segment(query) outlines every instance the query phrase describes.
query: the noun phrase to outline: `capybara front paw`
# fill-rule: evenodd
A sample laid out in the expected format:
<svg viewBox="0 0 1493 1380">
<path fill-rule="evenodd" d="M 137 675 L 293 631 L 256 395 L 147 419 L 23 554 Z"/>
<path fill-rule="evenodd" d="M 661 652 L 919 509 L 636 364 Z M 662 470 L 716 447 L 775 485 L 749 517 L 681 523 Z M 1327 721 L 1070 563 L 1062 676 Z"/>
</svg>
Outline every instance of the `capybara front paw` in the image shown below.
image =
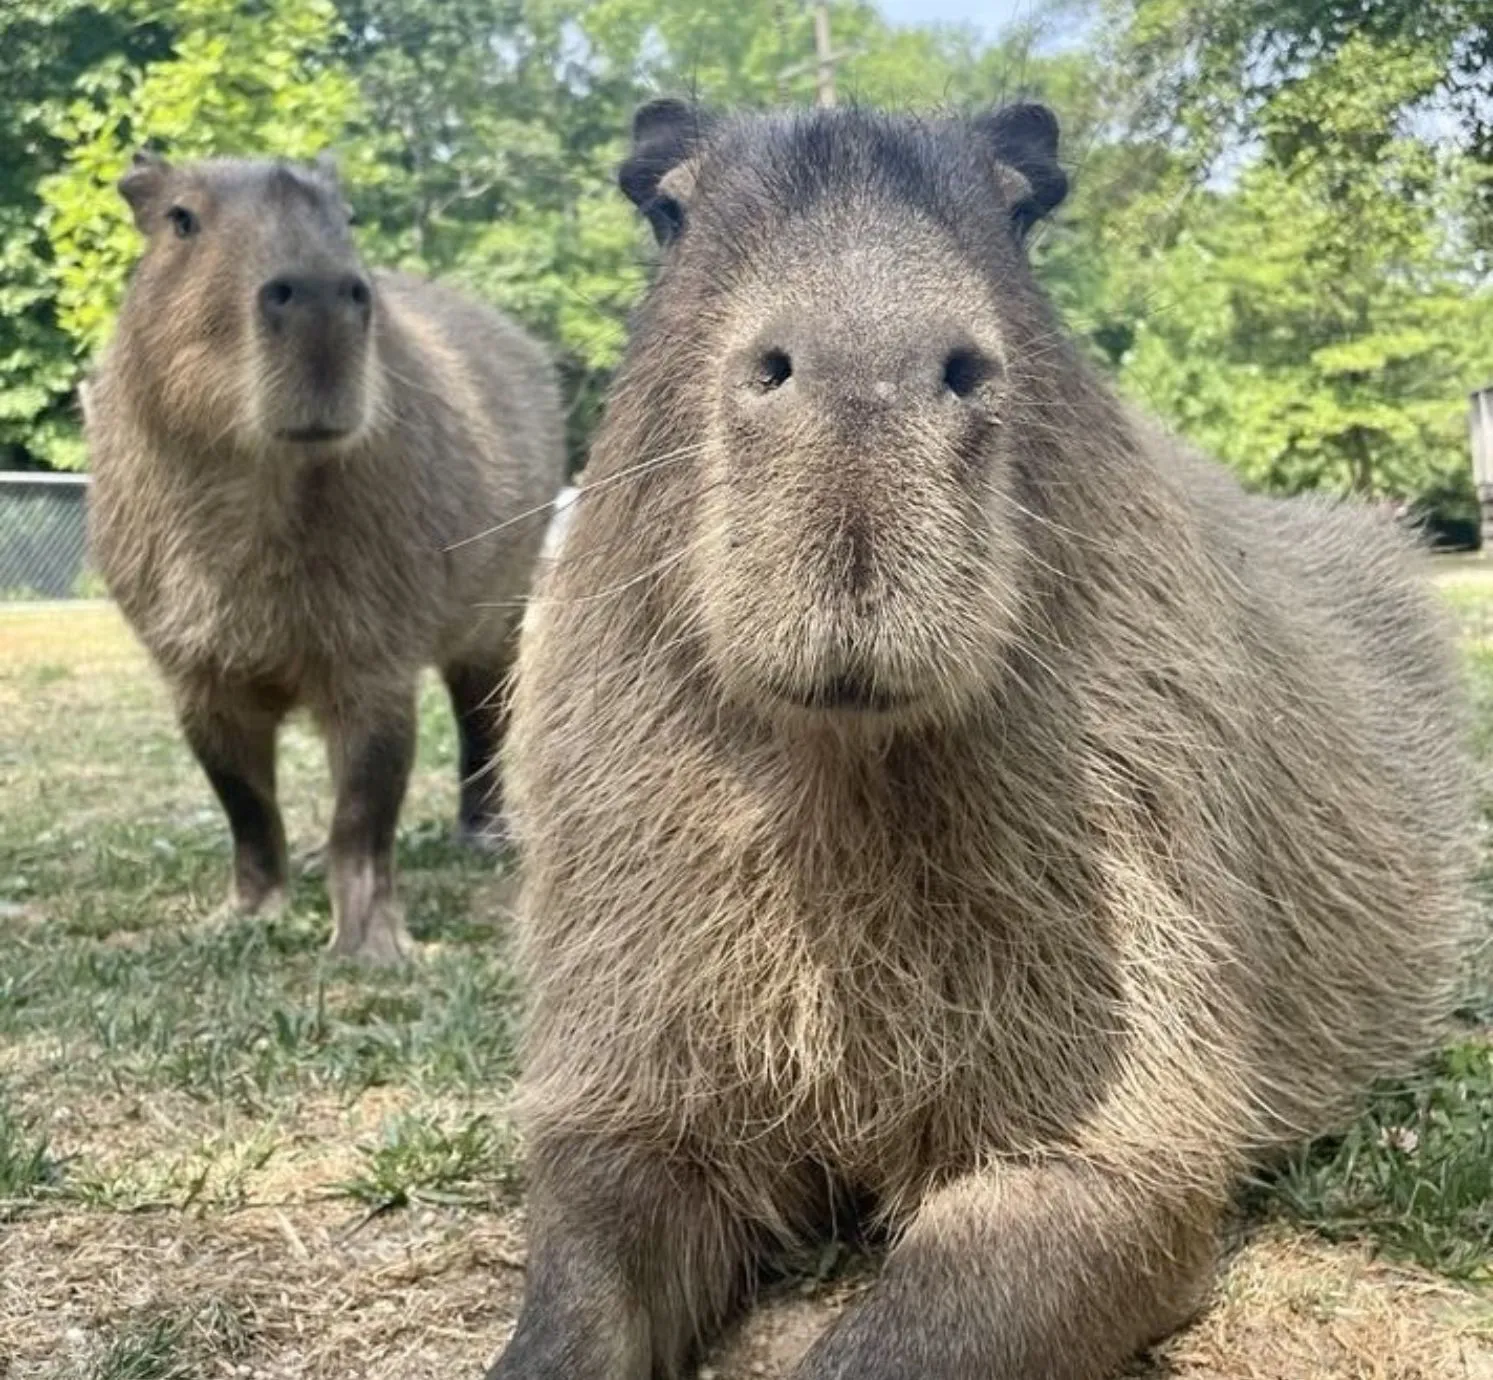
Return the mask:
<svg viewBox="0 0 1493 1380">
<path fill-rule="evenodd" d="M 375 966 L 397 966 L 412 960 L 418 952 L 418 947 L 406 928 L 401 908 L 395 903 L 386 901 L 377 904 L 361 917 L 344 915 L 338 917 L 329 947 L 332 954 Z"/>
<path fill-rule="evenodd" d="M 290 903 L 285 885 L 275 885 L 269 887 L 249 889 L 236 886 L 230 889 L 229 895 L 210 913 L 207 924 L 212 927 L 219 927 L 250 916 L 266 919 L 273 919 L 284 913 Z"/>
</svg>

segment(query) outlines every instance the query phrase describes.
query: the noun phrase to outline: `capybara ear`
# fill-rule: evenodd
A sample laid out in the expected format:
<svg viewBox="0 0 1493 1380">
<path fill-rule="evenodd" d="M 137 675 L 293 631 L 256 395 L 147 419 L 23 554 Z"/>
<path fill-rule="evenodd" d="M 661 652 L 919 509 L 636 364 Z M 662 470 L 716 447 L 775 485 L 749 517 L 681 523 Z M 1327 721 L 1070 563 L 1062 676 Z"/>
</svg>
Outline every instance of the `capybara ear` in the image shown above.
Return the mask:
<svg viewBox="0 0 1493 1380">
<path fill-rule="evenodd" d="M 701 107 L 676 98 L 660 98 L 646 103 L 634 113 L 631 152 L 620 168 L 618 178 L 621 189 L 646 216 L 660 244 L 671 242 L 683 229 L 686 204 L 694 182 L 690 161 L 714 117 Z"/>
<path fill-rule="evenodd" d="M 330 150 L 322 150 L 313 160 L 311 166 L 316 177 L 328 191 L 341 210 L 343 215 L 349 224 L 355 223 L 357 218 L 355 209 L 343 192 L 339 165 L 335 154 Z"/>
<path fill-rule="evenodd" d="M 131 208 L 136 225 L 143 231 L 147 229 L 155 216 L 171 168 L 165 159 L 149 148 L 141 148 L 134 155 L 130 167 L 117 182 L 117 189 Z"/>
<path fill-rule="evenodd" d="M 336 156 L 329 150 L 324 150 L 316 155 L 312 165 L 316 174 L 332 188 L 338 188 L 340 184 L 340 173 Z"/>
<path fill-rule="evenodd" d="M 1012 222 L 1019 236 L 1024 236 L 1035 222 L 1051 212 L 1064 200 L 1068 190 L 1068 178 L 1058 162 L 1059 124 L 1051 109 L 1038 103 L 1014 103 L 976 118 L 975 127 L 987 140 L 996 159 L 1019 174 L 1024 185 L 1013 189 L 1010 208 Z"/>
</svg>

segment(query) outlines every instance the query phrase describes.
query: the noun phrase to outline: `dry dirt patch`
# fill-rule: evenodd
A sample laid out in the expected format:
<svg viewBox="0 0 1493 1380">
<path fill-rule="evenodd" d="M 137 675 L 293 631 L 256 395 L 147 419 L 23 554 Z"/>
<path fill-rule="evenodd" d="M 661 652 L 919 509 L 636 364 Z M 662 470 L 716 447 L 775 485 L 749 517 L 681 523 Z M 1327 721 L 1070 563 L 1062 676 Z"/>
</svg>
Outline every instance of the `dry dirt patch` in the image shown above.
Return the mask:
<svg viewBox="0 0 1493 1380">
<path fill-rule="evenodd" d="M 11 1227 L 0 1242 L 0 1355 L 8 1358 L 7 1380 L 52 1380 L 84 1373 L 115 1337 L 153 1316 L 231 1315 L 232 1341 L 212 1341 L 187 1374 L 269 1380 L 476 1380 L 511 1328 L 522 1287 L 523 1214 L 471 1214 L 422 1209 L 367 1218 L 343 1204 L 313 1203 L 218 1214 L 40 1215 Z M 1244 1247 L 1230 1263 L 1203 1318 L 1132 1373 L 1139 1380 L 1486 1380 L 1493 1378 L 1493 1310 L 1485 1300 L 1420 1272 L 1375 1262 L 1362 1252 L 1269 1231 Z M 788 1287 L 767 1298 L 701 1373 L 716 1380 L 779 1380 L 829 1321 L 867 1286 L 869 1276 L 861 1272 L 808 1296 Z"/>
</svg>

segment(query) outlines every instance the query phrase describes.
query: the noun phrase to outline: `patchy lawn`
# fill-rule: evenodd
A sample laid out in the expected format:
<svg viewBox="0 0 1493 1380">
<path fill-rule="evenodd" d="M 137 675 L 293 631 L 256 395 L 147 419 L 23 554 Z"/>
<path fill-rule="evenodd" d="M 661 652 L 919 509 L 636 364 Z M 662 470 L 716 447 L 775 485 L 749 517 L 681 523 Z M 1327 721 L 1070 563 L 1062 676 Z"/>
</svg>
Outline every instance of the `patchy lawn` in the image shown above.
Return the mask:
<svg viewBox="0 0 1493 1380">
<path fill-rule="evenodd" d="M 474 1380 L 508 1334 L 522 1282 L 524 1243 L 518 1157 L 503 1102 L 513 1072 L 516 993 L 507 962 L 509 876 L 450 842 L 456 795 L 453 730 L 438 682 L 425 683 L 418 766 L 399 834 L 400 887 L 427 958 L 406 973 L 366 973 L 323 956 L 330 919 L 321 879 L 302 875 L 283 918 L 207 926 L 227 879 L 227 828 L 172 722 L 161 686 L 110 606 L 0 606 L 0 1378 L 12 1380 L 203 1380 L 217 1376 L 294 1380 Z M 1206 1316 L 1139 1374 L 1211 1380 L 1493 1380 L 1493 981 L 1470 982 L 1466 1031 L 1411 1086 L 1383 1090 L 1346 1138 L 1305 1151 L 1281 1176 L 1251 1192 L 1239 1242 Z M 721 1378 L 780 1375 L 828 1316 L 866 1285 L 866 1265 L 831 1262 L 823 1280 L 783 1288 L 711 1367 Z M 1446 567 L 1447 596 L 1464 627 L 1486 750 L 1493 746 L 1493 576 L 1469 563 Z M 319 843 L 330 809 L 320 746 L 306 725 L 292 724 L 281 747 L 282 790 L 293 848 Z"/>
</svg>

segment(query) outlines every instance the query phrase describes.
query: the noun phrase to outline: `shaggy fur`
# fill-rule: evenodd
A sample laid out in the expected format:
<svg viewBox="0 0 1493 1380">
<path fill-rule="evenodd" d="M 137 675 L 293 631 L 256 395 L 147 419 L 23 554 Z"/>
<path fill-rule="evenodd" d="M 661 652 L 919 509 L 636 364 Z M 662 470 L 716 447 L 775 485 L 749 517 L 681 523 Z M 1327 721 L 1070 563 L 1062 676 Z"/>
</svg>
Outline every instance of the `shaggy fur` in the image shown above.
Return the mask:
<svg viewBox="0 0 1493 1380">
<path fill-rule="evenodd" d="M 531 999 L 521 1103 L 530 1152 L 532 1245 L 527 1304 L 494 1380 L 646 1380 L 679 1375 L 777 1254 L 859 1216 L 893 1239 L 880 1287 L 809 1353 L 802 1380 L 1097 1380 L 1186 1319 L 1208 1285 L 1216 1222 L 1241 1171 L 1277 1148 L 1334 1124 L 1369 1080 L 1407 1068 L 1443 1028 L 1464 933 L 1469 804 L 1452 651 L 1407 542 L 1380 518 L 1347 505 L 1263 500 L 1126 412 L 1064 337 L 1027 268 L 1023 234 L 1063 194 L 1052 116 L 1027 105 L 977 121 L 920 121 L 849 111 L 711 121 L 667 101 L 642 111 L 622 184 L 658 229 L 664 255 L 519 659 L 509 781 L 525 844 L 520 924 Z"/>
<path fill-rule="evenodd" d="M 438 287 L 394 274 L 365 275 L 347 232 L 347 215 L 330 168 L 222 160 L 175 168 L 143 157 L 120 184 L 148 238 L 113 339 L 84 398 L 94 476 L 91 548 L 113 594 L 170 683 L 185 731 L 227 812 L 236 842 L 232 907 L 252 911 L 280 897 L 286 880 L 285 842 L 274 797 L 275 729 L 290 709 L 307 706 L 327 734 L 337 796 L 328 857 L 337 951 L 388 961 L 409 949 L 391 878 L 393 834 L 414 750 L 417 675 L 432 663 L 445 674 L 462 734 L 462 827 L 475 838 L 493 830 L 500 806 L 490 764 L 502 730 L 498 702 L 542 531 L 511 518 L 553 497 L 563 481 L 562 424 L 554 375 L 540 348 L 503 317 Z"/>
</svg>

